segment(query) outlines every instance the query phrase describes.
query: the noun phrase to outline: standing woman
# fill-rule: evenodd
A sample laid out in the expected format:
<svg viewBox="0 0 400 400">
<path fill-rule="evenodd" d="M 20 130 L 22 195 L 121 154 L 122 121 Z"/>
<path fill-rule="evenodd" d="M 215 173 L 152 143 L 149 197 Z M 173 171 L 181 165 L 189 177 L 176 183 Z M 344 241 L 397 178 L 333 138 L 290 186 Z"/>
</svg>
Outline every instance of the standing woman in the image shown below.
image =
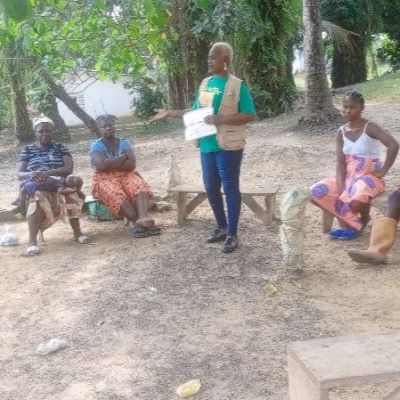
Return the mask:
<svg viewBox="0 0 400 400">
<path fill-rule="evenodd" d="M 359 92 L 352 92 L 343 100 L 343 113 L 347 122 L 338 130 L 336 142 L 337 146 L 336 153 L 337 158 L 336 167 L 336 177 L 323 180 L 311 186 L 312 202 L 338 219 L 341 227 L 329 233 L 331 239 L 349 240 L 357 237 L 362 229 L 366 226 L 370 218 L 370 201 L 385 190 L 385 184 L 383 179 L 395 161 L 399 147 L 398 142 L 387 132 L 375 123 L 362 117 L 362 113 L 364 109 L 364 98 Z M 379 159 L 379 146 L 380 142 L 387 148 L 386 156 L 383 166 Z"/>
<path fill-rule="evenodd" d="M 199 91 L 193 105 L 193 110 L 202 107 L 213 107 L 214 115 L 206 117 L 205 122 L 216 125 L 216 134 L 199 139 L 199 144 L 204 185 L 217 223 L 217 227 L 208 239 L 206 243 L 224 242 L 222 251 L 226 253 L 232 253 L 238 245 L 237 230 L 241 204 L 241 196 L 239 186 L 240 169 L 245 143 L 245 125 L 255 119 L 255 111 L 253 99 L 247 87 L 240 79 L 229 73 L 229 68 L 232 62 L 233 54 L 232 47 L 227 43 L 220 42 L 213 45 L 208 56 L 208 67 L 212 75 L 202 81 Z M 182 117 L 188 110 L 170 110 L 160 109 L 150 121 L 157 121 L 169 117 Z M 227 217 L 225 213 L 221 189 L 221 183 L 226 197 Z"/>
</svg>

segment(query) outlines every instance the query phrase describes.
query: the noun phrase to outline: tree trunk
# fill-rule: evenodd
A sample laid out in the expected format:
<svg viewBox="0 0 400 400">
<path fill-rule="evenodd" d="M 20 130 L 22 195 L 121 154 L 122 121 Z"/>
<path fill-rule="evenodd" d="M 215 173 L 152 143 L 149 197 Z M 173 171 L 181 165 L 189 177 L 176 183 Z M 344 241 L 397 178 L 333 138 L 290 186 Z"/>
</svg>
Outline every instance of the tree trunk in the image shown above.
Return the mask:
<svg viewBox="0 0 400 400">
<path fill-rule="evenodd" d="M 258 116 L 263 117 L 268 117 L 280 114 L 291 110 L 297 98 L 297 93 L 292 74 L 291 68 L 287 68 L 288 62 L 288 52 L 287 48 L 291 45 L 291 39 L 296 28 L 294 24 L 290 24 L 283 26 L 284 17 L 287 12 L 288 2 L 284 2 L 277 0 L 259 0 L 253 2 L 254 8 L 261 19 L 275 34 L 266 33 L 253 42 L 250 49 L 246 49 L 243 54 L 239 54 L 236 56 L 238 71 L 243 71 L 239 76 L 246 79 L 251 87 Z"/>
<path fill-rule="evenodd" d="M 54 123 L 54 130 L 56 139 L 63 142 L 67 142 L 71 140 L 71 136 L 69 135 L 69 131 L 67 126 L 66 126 L 65 122 L 59 113 L 57 105 L 55 96 L 51 93 L 47 92 L 48 93 L 44 93 L 39 105 L 38 106 L 39 111 L 51 119 Z"/>
<path fill-rule="evenodd" d="M 12 108 L 13 116 L 13 126 L 14 132 L 19 142 L 24 143 L 33 141 L 34 137 L 32 126 L 29 116 L 27 105 L 26 95 L 24 83 L 22 60 L 18 60 L 18 53 L 16 50 L 15 45 L 10 43 L 5 45 L 6 67 L 8 76 L 9 76 L 11 87 Z"/>
<path fill-rule="evenodd" d="M 334 43 L 332 70 L 331 79 L 333 88 L 337 88 L 366 81 L 367 77 L 366 48 L 364 40 L 358 36 L 352 36 L 351 44 L 345 43 Z"/>
<path fill-rule="evenodd" d="M 307 115 L 300 120 L 300 123 L 304 123 L 310 125 L 324 125 L 337 119 L 340 115 L 339 111 L 335 108 L 331 96 L 326 75 L 322 33 L 322 26 L 320 6 L 320 0 L 303 0 L 304 49 L 306 84 L 306 105 Z"/>
<path fill-rule="evenodd" d="M 77 103 L 72 97 L 70 97 L 63 87 L 55 83 L 55 82 L 45 69 L 41 68 L 39 73 L 43 80 L 49 87 L 53 94 L 67 106 L 85 125 L 91 132 L 99 136 L 97 125 L 94 119 L 87 114 Z"/>
</svg>

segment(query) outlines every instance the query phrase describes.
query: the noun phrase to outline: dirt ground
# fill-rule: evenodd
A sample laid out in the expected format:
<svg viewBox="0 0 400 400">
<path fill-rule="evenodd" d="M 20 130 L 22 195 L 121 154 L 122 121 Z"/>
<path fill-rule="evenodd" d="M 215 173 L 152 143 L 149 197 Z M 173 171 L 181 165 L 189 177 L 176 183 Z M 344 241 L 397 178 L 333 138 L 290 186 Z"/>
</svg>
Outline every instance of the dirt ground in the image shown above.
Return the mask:
<svg viewBox="0 0 400 400">
<path fill-rule="evenodd" d="M 366 245 L 369 231 L 351 243 L 330 242 L 321 232 L 321 213 L 311 205 L 307 208 L 305 266 L 303 275 L 293 279 L 283 266 L 277 224 L 266 230 L 244 205 L 240 226 L 240 248 L 231 255 L 222 254 L 218 245 L 205 245 L 204 241 L 214 224 L 209 206 L 204 202 L 193 214 L 184 228 L 176 225 L 176 209 L 154 215 L 162 228 L 161 237 L 134 239 L 121 221 L 97 223 L 82 219 L 84 231 L 92 237 L 94 245 L 73 244 L 69 228 L 60 222 L 46 232 L 41 255 L 35 258 L 20 257 L 28 238 L 25 221 L 12 224 L 11 229 L 20 235 L 22 245 L 17 247 L 1 247 L 0 312 L 0 400 L 174 400 L 177 385 L 194 378 L 201 379 L 202 389 L 194 398 L 201 400 L 287 400 L 286 344 L 292 341 L 340 335 L 367 333 L 384 333 L 400 329 L 400 293 L 398 286 L 399 246 L 392 252 L 390 263 L 383 268 L 357 269 L 345 254 L 349 247 Z M 295 186 L 308 186 L 334 170 L 335 152 L 333 132 L 324 136 L 309 136 L 290 130 L 298 116 L 291 115 L 250 125 L 241 181 L 245 186 L 264 186 L 271 183 L 281 186 L 280 196 Z M 185 183 L 201 182 L 199 158 L 195 147 L 183 140 L 181 131 L 170 133 L 134 137 L 139 170 L 158 195 L 165 194 L 165 172 L 169 154 L 175 155 Z M 1 149 L 0 208 L 6 207 L 16 194 L 15 167 L 17 149 L 3 136 Z M 396 104 L 369 105 L 366 115 L 390 130 L 400 141 L 400 106 Z M 88 159 L 89 140 L 80 134 L 69 147 L 73 153 L 77 171 L 85 180 L 85 189 L 88 194 L 91 170 Z M 393 385 L 366 387 L 333 393 L 331 399 L 362 400 L 383 399 Z M 55 337 L 68 341 L 65 349 L 45 357 L 35 355 L 36 345 Z M 400 173 L 400 160 L 387 176 L 388 189 L 396 187 Z M 272 295 L 265 287 L 273 281 L 279 291 Z"/>
</svg>

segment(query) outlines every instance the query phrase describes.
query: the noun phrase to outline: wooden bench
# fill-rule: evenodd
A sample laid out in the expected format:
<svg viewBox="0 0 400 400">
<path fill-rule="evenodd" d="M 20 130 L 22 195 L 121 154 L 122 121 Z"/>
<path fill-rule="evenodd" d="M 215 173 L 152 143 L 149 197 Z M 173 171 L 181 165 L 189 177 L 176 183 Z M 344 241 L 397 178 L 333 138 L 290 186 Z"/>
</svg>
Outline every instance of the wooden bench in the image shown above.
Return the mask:
<svg viewBox="0 0 400 400">
<path fill-rule="evenodd" d="M 385 192 L 375 198 L 371 201 L 371 207 L 375 207 L 378 211 L 383 213 L 385 211 L 386 207 L 387 200 L 390 193 L 390 191 L 385 191 Z M 331 231 L 332 229 L 333 222 L 335 218 L 333 215 L 324 210 L 320 210 L 322 211 L 322 219 L 323 233 L 327 233 Z"/>
<path fill-rule="evenodd" d="M 276 195 L 280 188 L 276 186 L 271 186 L 267 188 L 241 188 L 242 201 L 252 210 L 256 217 L 262 221 L 265 226 L 269 226 L 276 217 Z M 177 217 L 179 226 L 183 225 L 187 216 L 200 205 L 203 201 L 207 199 L 207 195 L 203 186 L 187 185 L 177 185 L 169 191 L 177 194 Z M 263 197 L 265 208 L 258 204 L 253 197 Z M 187 202 L 187 194 L 195 194 L 194 198 Z"/>
<path fill-rule="evenodd" d="M 386 382 L 400 380 L 400 332 L 381 335 L 364 335 L 319 339 L 302 342 L 290 343 L 288 349 L 289 400 L 328 400 L 331 390 L 363 385 L 373 385 Z M 399 388 L 384 399 L 391 400 L 399 400 Z"/>
</svg>

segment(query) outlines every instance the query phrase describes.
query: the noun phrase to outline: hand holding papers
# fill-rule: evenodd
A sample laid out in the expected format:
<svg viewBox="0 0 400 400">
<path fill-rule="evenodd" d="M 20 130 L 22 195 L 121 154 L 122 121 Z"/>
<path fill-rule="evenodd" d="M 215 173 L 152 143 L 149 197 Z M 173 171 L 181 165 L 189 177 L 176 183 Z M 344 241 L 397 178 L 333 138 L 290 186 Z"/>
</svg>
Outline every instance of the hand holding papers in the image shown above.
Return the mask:
<svg viewBox="0 0 400 400">
<path fill-rule="evenodd" d="M 217 129 L 215 125 L 205 123 L 204 120 L 206 116 L 213 115 L 213 107 L 205 107 L 199 109 L 188 112 L 183 115 L 183 120 L 186 128 L 185 131 L 185 140 L 193 140 L 212 135 L 217 133 Z"/>
</svg>

